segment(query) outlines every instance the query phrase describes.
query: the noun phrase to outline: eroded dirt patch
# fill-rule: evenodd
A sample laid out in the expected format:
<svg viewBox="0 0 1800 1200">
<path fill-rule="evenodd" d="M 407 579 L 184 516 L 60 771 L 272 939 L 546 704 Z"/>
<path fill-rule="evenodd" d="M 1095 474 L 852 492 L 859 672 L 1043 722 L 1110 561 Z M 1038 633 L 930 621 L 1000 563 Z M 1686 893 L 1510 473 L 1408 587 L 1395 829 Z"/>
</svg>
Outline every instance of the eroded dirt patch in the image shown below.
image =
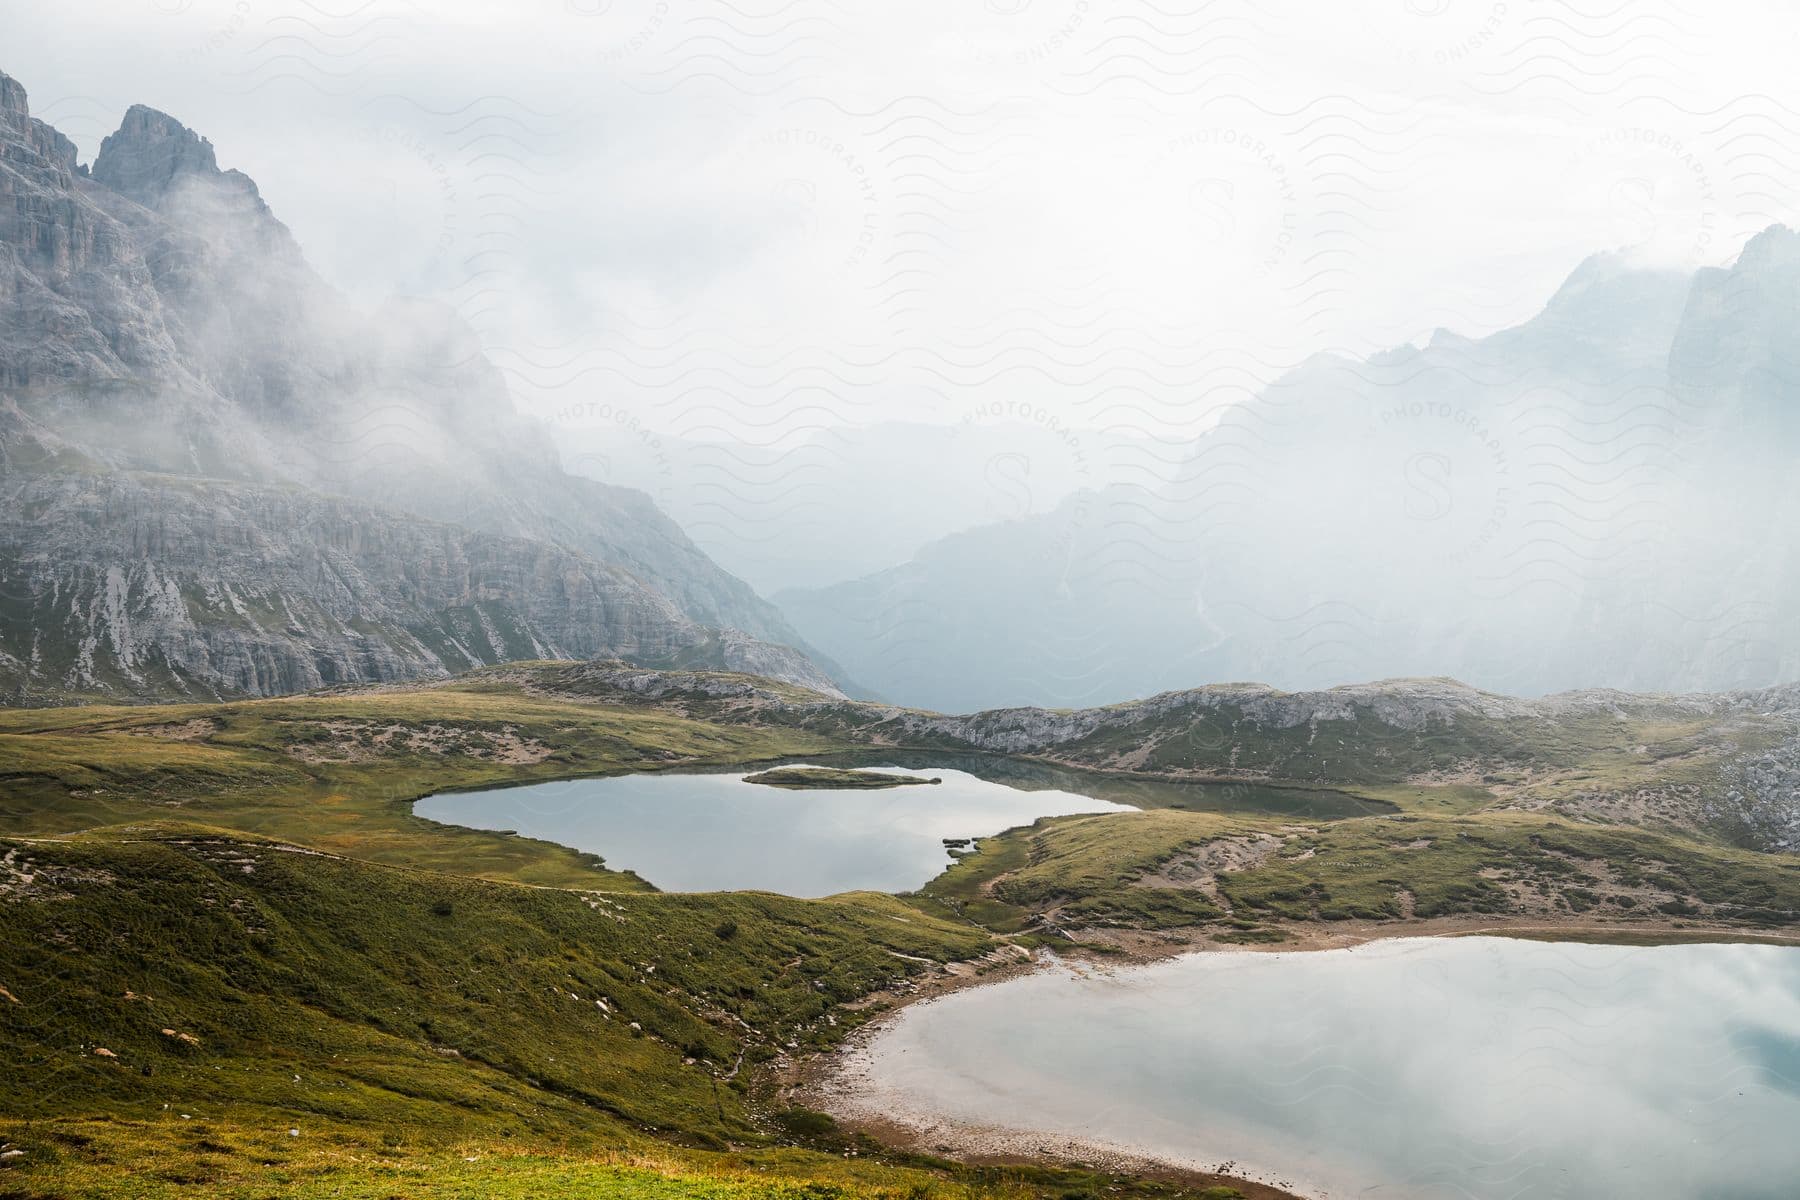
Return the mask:
<svg viewBox="0 0 1800 1200">
<path fill-rule="evenodd" d="M 187 721 L 135 726 L 122 731 L 131 735 L 175 741 L 202 741 L 219 731 L 220 723 L 210 718 L 195 718 Z"/>
<path fill-rule="evenodd" d="M 15 847 L 0 856 L 0 900 L 47 899 L 72 899 L 75 894 L 69 888 L 77 886 L 109 885 L 115 882 L 114 876 L 105 870 L 41 865 Z"/>
<path fill-rule="evenodd" d="M 1262 865 L 1287 843 L 1283 839 L 1270 834 L 1257 833 L 1218 838 L 1179 854 L 1159 865 L 1156 870 L 1142 875 L 1132 881 L 1134 887 L 1199 891 L 1228 911 L 1230 906 L 1217 888 L 1218 875 L 1252 870 Z"/>
<path fill-rule="evenodd" d="M 333 720 L 304 723 L 305 738 L 286 747 L 288 755 L 310 764 L 362 762 L 388 756 L 409 755 L 455 756 L 514 765 L 536 764 L 550 757 L 554 749 L 540 740 L 522 734 L 513 726 L 490 729 L 440 724 L 417 725 L 350 720 Z"/>
<path fill-rule="evenodd" d="M 1654 829 L 1667 828 L 1687 832 L 1703 832 L 1707 825 L 1703 792 L 1696 786 L 1670 783 L 1635 788 L 1582 791 L 1543 805 L 1519 806 L 1549 808 L 1577 819 L 1608 824 L 1622 824 Z"/>
</svg>

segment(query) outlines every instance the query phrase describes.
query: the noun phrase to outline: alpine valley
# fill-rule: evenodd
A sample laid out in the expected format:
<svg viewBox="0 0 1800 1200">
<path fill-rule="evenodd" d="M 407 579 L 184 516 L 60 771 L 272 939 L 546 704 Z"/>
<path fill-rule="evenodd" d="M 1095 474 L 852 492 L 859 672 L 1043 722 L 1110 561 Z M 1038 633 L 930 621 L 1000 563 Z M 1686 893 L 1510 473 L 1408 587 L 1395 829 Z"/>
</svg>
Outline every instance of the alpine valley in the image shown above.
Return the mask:
<svg viewBox="0 0 1800 1200">
<path fill-rule="evenodd" d="M 1771 229 L 1730 268 L 1681 277 L 1594 259 L 1526 326 L 1475 343 L 1450 336 L 1367 363 L 1315 360 L 1192 448 L 1194 493 L 1152 501 L 1118 487 L 930 545 L 909 562 L 828 587 L 829 537 L 769 559 L 796 581 L 778 609 L 714 562 L 643 493 L 564 470 L 565 447 L 519 413 L 472 331 L 447 308 L 410 300 L 359 313 L 317 275 L 254 185 L 174 117 L 133 106 L 89 163 L 0 76 L 0 1198 L 831 1200 L 1290 1200 L 1398 1178 L 1391 1195 L 1788 1195 L 1791 1119 L 1800 924 L 1800 709 L 1786 553 L 1753 559 L 1792 511 L 1783 346 L 1800 296 L 1800 238 Z M 1601 490 L 1548 517 L 1592 533 L 1593 554 L 1542 565 L 1550 599 L 1470 598 L 1465 584 L 1527 536 L 1481 507 L 1445 508 L 1396 560 L 1404 598 L 1378 606 L 1368 548 L 1400 497 L 1351 487 L 1346 459 L 1385 455 L 1411 483 L 1475 478 L 1526 512 L 1572 443 L 1642 426 L 1617 493 Z M 1604 1107 L 1620 1133 L 1673 1148 L 1620 1184 L 1576 1119 L 1539 1155 L 1539 1126 L 1454 1123 L 1478 1066 L 1535 1114 Z M 946 447 L 947 438 L 895 422 L 851 460 L 859 504 Z M 1109 526 L 1129 512 L 1202 543 L 1146 575 L 1108 576 Z M 1414 413 L 1550 425 L 1546 451 L 1485 477 L 1491 440 Z M 1710 565 L 1597 634 L 1604 597 L 1693 546 Z M 1658 1018 L 1692 1060 L 1635 1047 L 1631 1005 L 1672 994 L 1684 1005 Z M 908 546 L 966 506 L 952 486 L 885 525 Z M 1564 1083 L 1617 1064 L 1582 1052 L 1593 1030 L 1624 1062 L 1600 1105 Z M 1522 1012 L 1555 1043 L 1540 1057 L 1494 1050 Z M 1397 1076 L 1415 1125 L 1363 1096 L 1379 1068 Z M 1320 1133 L 1294 1116 L 1325 1093 L 1354 1101 Z M 1213 466 L 1243 449 L 1263 465 L 1227 487 Z M 1742 493 L 1683 510 L 1734 464 Z M 878 882 L 815 869 L 830 855 L 871 863 Z M 965 1097 L 961 1111 L 910 1111 L 918 1095 Z M 1628 495 L 1641 472 L 1654 496 L 1646 518 Z M 848 502 L 826 532 L 860 537 Z M 1734 633 L 1734 587 L 1756 616 Z"/>
</svg>

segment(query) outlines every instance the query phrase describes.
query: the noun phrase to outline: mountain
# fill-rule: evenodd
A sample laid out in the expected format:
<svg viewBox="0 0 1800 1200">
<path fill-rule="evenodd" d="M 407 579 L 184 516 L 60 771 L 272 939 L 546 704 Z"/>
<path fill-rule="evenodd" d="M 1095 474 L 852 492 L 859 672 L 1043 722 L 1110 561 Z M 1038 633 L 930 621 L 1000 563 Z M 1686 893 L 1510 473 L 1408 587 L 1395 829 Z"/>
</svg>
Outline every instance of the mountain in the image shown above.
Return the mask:
<svg viewBox="0 0 1800 1200">
<path fill-rule="evenodd" d="M 334 683 L 433 676 L 517 657 L 613 656 L 764 671 L 816 687 L 835 688 L 776 609 L 714 563 L 643 493 L 564 473 L 546 431 L 519 416 L 470 329 L 446 308 L 399 300 L 372 314 L 357 312 L 319 277 L 247 175 L 219 167 L 211 144 L 166 114 L 134 105 L 88 167 L 67 138 L 30 114 L 24 88 L 0 74 L 0 568 L 0 692 L 12 697 L 268 694 Z"/>
<path fill-rule="evenodd" d="M 1148 694 L 1208 675 L 1208 665 L 1192 652 L 1201 642 L 1169 643 L 1169 633 L 1191 624 L 1193 602 L 1166 577 L 1146 571 L 1136 557 L 1157 550 L 1151 539 L 1179 534 L 1164 528 L 1155 496 L 1139 488 L 1117 487 L 1101 492 L 1079 492 L 1047 512 L 965 531 L 930 543 L 904 564 L 831 587 L 778 591 L 772 597 L 806 634 L 831 652 L 850 674 L 889 699 L 942 711 L 963 712 L 1022 704 L 1079 705 Z"/>
<path fill-rule="evenodd" d="M 1495 690 L 1528 695 L 1596 685 L 1649 692 L 1763 687 L 1800 674 L 1800 584 L 1791 465 L 1800 450 L 1800 376 L 1790 347 L 1800 313 L 1800 235 L 1778 226 L 1751 240 L 1733 266 L 1690 274 L 1641 266 L 1616 253 L 1585 261 L 1530 322 L 1476 340 L 1447 333 L 1364 360 L 1320 355 L 1281 378 L 1198 439 L 1174 487 L 1091 489 L 1046 513 L 966 531 L 927 546 L 902 565 L 830 587 L 782 591 L 774 597 L 803 633 L 874 690 L 899 701 L 961 711 L 996 704 L 1093 705 L 1175 687 L 1193 679 L 1264 679 L 1283 688 L 1316 688 L 1368 677 L 1451 674 Z"/>
<path fill-rule="evenodd" d="M 1075 491 L 1144 476 L 1157 448 L 1151 438 L 1122 429 L 1073 426 L 1029 409 L 996 404 L 994 417 L 942 425 L 892 420 L 857 426 L 826 426 L 763 442 L 724 438 L 680 438 L 614 425 L 563 428 L 558 439 L 567 469 L 575 473 L 629 484 L 651 494 L 713 558 L 764 591 L 827 585 L 902 562 L 937 538 L 994 521 L 1047 511 Z"/>
</svg>

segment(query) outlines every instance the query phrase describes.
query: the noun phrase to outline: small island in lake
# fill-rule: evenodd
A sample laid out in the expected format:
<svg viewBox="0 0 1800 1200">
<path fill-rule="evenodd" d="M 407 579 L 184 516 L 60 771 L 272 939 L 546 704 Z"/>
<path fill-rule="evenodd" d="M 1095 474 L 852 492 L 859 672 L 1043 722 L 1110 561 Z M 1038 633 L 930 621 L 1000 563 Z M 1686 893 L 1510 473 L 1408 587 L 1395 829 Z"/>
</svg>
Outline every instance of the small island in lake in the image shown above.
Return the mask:
<svg viewBox="0 0 1800 1200">
<path fill-rule="evenodd" d="M 791 789 L 879 789 L 910 785 L 941 783 L 941 779 L 850 769 L 803 767 L 783 767 L 744 777 L 744 782 Z"/>
</svg>

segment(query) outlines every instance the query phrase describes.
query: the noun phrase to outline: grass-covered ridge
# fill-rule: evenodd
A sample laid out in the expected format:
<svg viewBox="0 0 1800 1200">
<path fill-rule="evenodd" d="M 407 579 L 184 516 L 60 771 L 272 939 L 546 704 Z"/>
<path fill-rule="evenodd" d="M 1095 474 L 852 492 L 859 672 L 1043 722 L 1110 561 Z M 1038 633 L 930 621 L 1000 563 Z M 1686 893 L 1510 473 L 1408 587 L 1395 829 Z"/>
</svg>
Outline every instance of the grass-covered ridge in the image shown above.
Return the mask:
<svg viewBox="0 0 1800 1200">
<path fill-rule="evenodd" d="M 1773 799 L 1744 786 L 1746 762 L 1800 748 L 1800 700 L 1788 692 L 1680 698 L 1593 694 L 1521 702 L 1430 679 L 1292 695 L 1234 684 L 1075 713 L 1011 710 L 957 717 L 836 699 L 751 676 L 700 672 L 658 672 L 610 663 L 544 663 L 491 668 L 441 683 L 224 704 L 0 710 L 0 819 L 17 832 L 54 832 L 141 817 L 152 804 L 263 833 L 298 826 L 366 856 L 401 862 L 410 848 L 404 802 L 429 791 L 695 764 L 750 764 L 875 747 L 1031 760 L 1036 770 L 1106 771 L 1115 792 L 1138 786 L 1147 807 L 1184 806 L 1167 788 L 1174 781 L 1221 791 L 1199 807 L 1229 807 L 1236 791 L 1258 809 L 1285 795 L 1299 817 L 1323 806 L 1334 816 L 1402 802 L 1447 813 L 1498 809 L 1543 810 L 1706 837 L 1749 839 Z M 499 839 L 464 847 L 500 876 L 513 868 Z"/>
<path fill-rule="evenodd" d="M 0 710 L 0 831 L 40 836 L 166 816 L 198 821 L 367 859 L 549 885 L 642 889 L 636 877 L 607 870 L 594 856 L 500 834 L 444 827 L 411 816 L 412 801 L 436 791 L 676 766 L 747 762 L 842 748 L 844 744 L 806 731 L 714 723 L 647 706 L 629 707 L 534 697 L 518 689 L 454 683 L 448 686 L 199 705 Z"/>
<path fill-rule="evenodd" d="M 1304 697 L 1227 687 L 1073 714 L 1021 710 L 956 717 L 838 700 L 749 676 L 640 670 L 615 664 L 514 664 L 435 684 L 217 704 L 0 711 L 0 1052 L 13 1077 L 0 1100 L 0 1156 L 0 1195 L 420 1195 L 884 1198 L 1175 1194 L 1177 1185 L 1026 1169 L 1005 1173 L 877 1154 L 815 1115 L 780 1108 L 763 1067 L 830 1045 L 868 1014 L 871 998 L 941 974 L 950 960 L 1007 961 L 1019 946 L 1284 941 L 1330 929 L 1589 928 L 1609 937 L 1792 935 L 1800 925 L 1800 857 L 1746 850 L 1704 816 L 1730 763 L 1792 742 L 1794 720 L 1781 698 L 1512 702 L 1432 683 Z M 857 894 L 812 901 L 761 894 L 669 895 L 568 847 L 416 819 L 412 801 L 433 792 L 622 772 L 703 768 L 782 772 L 795 763 L 961 768 L 1019 787 L 1076 790 L 1140 806 L 1140 813 L 1050 818 L 982 842 L 916 897 Z"/>
<path fill-rule="evenodd" d="M 1800 859 L 1727 848 L 1648 831 L 1577 824 L 1542 815 L 1507 811 L 1450 817 L 1414 812 L 1317 824 L 1164 810 L 1109 817 L 1053 817 L 990 839 L 923 890 L 935 912 L 960 915 L 1004 933 L 1054 929 L 1083 940 L 1102 930 L 1202 928 L 1214 941 L 1273 940 L 1335 922 L 1395 922 L 1455 917 L 1521 925 L 1548 920 L 1595 929 L 1645 927 L 1671 931 L 1691 925 L 1752 931 L 1800 930 Z"/>
<path fill-rule="evenodd" d="M 572 1133 L 599 1113 L 637 1128 L 712 1142 L 759 1136 L 743 1105 L 744 1066 L 833 1037 L 834 1007 L 929 965 L 986 953 L 989 941 L 970 928 L 930 919 L 888 897 L 865 893 L 817 903 L 752 893 L 702 897 L 532 888 L 368 864 L 190 828 L 160 826 L 77 839 L 5 844 L 0 879 L 10 930 L 0 975 L 12 997 L 0 1012 L 14 1038 L 6 1051 L 19 1090 L 8 1102 L 15 1116 L 54 1116 L 78 1098 L 149 1116 L 165 1101 L 202 1115 L 230 1105 L 438 1131 L 448 1135 Z"/>
<path fill-rule="evenodd" d="M 767 1109 L 754 1084 L 757 1065 L 831 1044 L 861 1018 L 843 1003 L 993 950 L 987 935 L 872 893 L 809 902 L 762 894 L 686 896 L 529 887 L 360 862 L 195 826 L 159 824 L 62 839 L 0 841 L 0 1055 L 9 1066 L 0 1130 L 0 1193 L 14 1197 L 211 1195 L 785 1197 L 1052 1197 L 1114 1183 L 1068 1171 L 982 1171 L 933 1162 L 845 1160 L 858 1147 L 814 1114 Z M 1180 1189 L 1138 1181 L 1125 1187 L 1138 1195 L 1180 1195 Z"/>
<path fill-rule="evenodd" d="M 959 716 L 836 700 L 747 676 L 649 672 L 602 663 L 516 664 L 470 675 L 468 681 L 609 705 L 648 706 L 726 724 L 805 731 L 850 744 L 1003 755 L 1158 784 L 1175 781 L 1249 790 L 1279 788 L 1298 798 L 1308 790 L 1397 803 L 1426 799 L 1441 812 L 1504 808 L 1556 811 L 1578 820 L 1636 825 L 1757 848 L 1800 847 L 1800 808 L 1793 781 L 1800 776 L 1800 687 L 1692 697 L 1589 691 L 1528 701 L 1484 692 L 1446 679 L 1401 680 L 1293 694 L 1248 684 L 1213 685 L 1085 711 L 1009 709 Z"/>
<path fill-rule="evenodd" d="M 1795 724 L 1781 697 L 1676 699 L 1611 696 L 1520 703 L 1435 680 L 1297 696 L 1234 685 L 1073 714 L 1021 710 L 955 717 L 842 701 L 752 676 L 565 663 L 509 665 L 434 684 L 212 705 L 14 710 L 0 713 L 0 818 L 8 831 L 35 836 L 174 817 L 374 862 L 548 886 L 642 892 L 649 885 L 587 853 L 511 835 L 434 824 L 411 815 L 412 800 L 434 791 L 594 774 L 740 764 L 755 777 L 788 780 L 793 758 L 850 755 L 820 778 L 904 779 L 854 770 L 856 753 L 966 768 L 1023 787 L 1066 787 L 1145 807 L 1141 817 L 1057 819 L 992 839 L 925 890 L 931 912 L 1008 934 L 1069 926 L 1237 929 L 1263 922 L 1395 921 L 1451 915 L 1568 916 L 1641 923 L 1696 918 L 1768 928 L 1794 920 L 1794 858 L 1734 850 L 1728 832 L 1692 819 L 1724 763 L 1781 742 Z"/>
</svg>

